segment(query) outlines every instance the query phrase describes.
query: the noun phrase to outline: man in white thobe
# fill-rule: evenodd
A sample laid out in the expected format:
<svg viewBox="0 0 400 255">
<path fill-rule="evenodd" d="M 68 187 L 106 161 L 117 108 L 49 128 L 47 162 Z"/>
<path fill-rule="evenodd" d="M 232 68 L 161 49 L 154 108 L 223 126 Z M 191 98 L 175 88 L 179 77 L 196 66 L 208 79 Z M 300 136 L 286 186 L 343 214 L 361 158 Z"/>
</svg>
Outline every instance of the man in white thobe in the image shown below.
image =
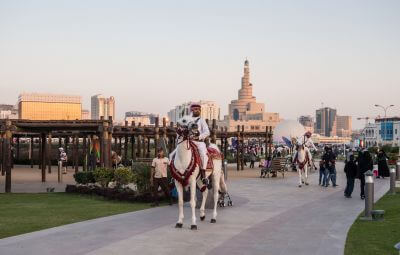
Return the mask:
<svg viewBox="0 0 400 255">
<path fill-rule="evenodd" d="M 313 142 L 311 138 L 311 134 L 312 135 L 310 131 L 307 131 L 302 137 L 298 138 L 298 144 L 301 144 L 307 147 L 308 149 L 308 154 L 310 162 L 309 164 L 311 167 L 311 161 L 314 166 L 314 168 L 316 168 L 313 161 L 311 153 L 311 150 L 317 151 L 317 149 Z"/>
<path fill-rule="evenodd" d="M 208 160 L 207 149 L 205 142 L 205 140 L 210 134 L 210 132 L 207 124 L 205 120 L 200 116 L 201 112 L 201 106 L 195 103 L 191 105 L 191 109 L 193 121 L 192 124 L 196 128 L 197 125 L 197 131 L 198 131 L 195 136 L 195 140 L 194 142 L 197 146 L 200 156 L 202 163 L 200 170 L 202 181 L 205 185 L 208 185 L 209 181 L 210 180 L 206 179 L 205 170 L 206 169 Z"/>
</svg>

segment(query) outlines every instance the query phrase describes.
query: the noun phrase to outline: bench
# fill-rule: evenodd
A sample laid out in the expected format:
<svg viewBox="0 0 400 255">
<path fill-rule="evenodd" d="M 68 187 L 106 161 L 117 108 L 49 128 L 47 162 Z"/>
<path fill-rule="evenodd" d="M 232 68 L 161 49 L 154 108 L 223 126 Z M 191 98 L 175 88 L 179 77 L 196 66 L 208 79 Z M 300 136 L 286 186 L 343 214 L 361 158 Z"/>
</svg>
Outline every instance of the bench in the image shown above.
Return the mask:
<svg viewBox="0 0 400 255">
<path fill-rule="evenodd" d="M 286 170 L 286 158 L 282 157 L 277 157 L 272 159 L 271 163 L 269 168 L 262 168 L 261 172 L 261 176 L 266 175 L 268 179 L 269 178 L 269 174 L 272 174 L 272 177 L 277 177 L 277 173 L 280 172 L 282 173 L 282 177 L 284 178 L 284 174 Z"/>
</svg>

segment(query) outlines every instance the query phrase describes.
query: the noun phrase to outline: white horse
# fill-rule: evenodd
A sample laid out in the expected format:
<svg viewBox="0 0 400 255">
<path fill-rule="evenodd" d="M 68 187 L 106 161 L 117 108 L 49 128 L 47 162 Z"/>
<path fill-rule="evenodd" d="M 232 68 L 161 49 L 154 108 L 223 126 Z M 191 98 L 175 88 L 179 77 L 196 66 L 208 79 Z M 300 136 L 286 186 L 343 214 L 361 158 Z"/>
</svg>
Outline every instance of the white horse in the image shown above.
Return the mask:
<svg viewBox="0 0 400 255">
<path fill-rule="evenodd" d="M 302 187 L 302 184 L 309 185 L 308 180 L 308 166 L 310 163 L 309 153 L 309 149 L 306 146 L 302 145 L 298 145 L 297 148 L 296 154 L 293 161 L 296 165 L 298 174 L 299 176 L 299 187 Z"/>
<path fill-rule="evenodd" d="M 196 157 L 195 152 L 196 148 L 193 148 L 194 143 L 191 141 L 192 135 L 190 128 L 191 116 L 186 116 L 178 122 L 180 126 L 178 129 L 178 138 L 176 150 L 174 152 L 174 156 L 172 156 L 171 173 L 175 180 L 175 184 L 178 194 L 178 200 L 179 216 L 176 224 L 176 228 L 182 228 L 184 216 L 183 211 L 183 190 L 186 186 L 190 186 L 190 204 L 192 212 L 191 230 L 196 230 L 197 228 L 195 211 L 196 201 L 196 188 L 197 184 L 201 184 L 199 173 L 199 162 L 192 162 Z M 222 160 L 216 158 L 213 162 L 214 167 L 213 171 L 207 171 L 205 176 L 209 177 L 211 174 L 214 200 L 214 208 L 211 223 L 216 223 L 217 211 L 217 204 L 219 196 L 219 191 L 226 192 L 226 185 L 224 181 L 222 169 Z M 202 194 L 202 201 L 200 209 L 200 218 L 203 222 L 205 218 L 205 205 L 208 193 L 207 187 Z M 209 145 L 217 149 L 219 148 L 215 145 Z"/>
</svg>

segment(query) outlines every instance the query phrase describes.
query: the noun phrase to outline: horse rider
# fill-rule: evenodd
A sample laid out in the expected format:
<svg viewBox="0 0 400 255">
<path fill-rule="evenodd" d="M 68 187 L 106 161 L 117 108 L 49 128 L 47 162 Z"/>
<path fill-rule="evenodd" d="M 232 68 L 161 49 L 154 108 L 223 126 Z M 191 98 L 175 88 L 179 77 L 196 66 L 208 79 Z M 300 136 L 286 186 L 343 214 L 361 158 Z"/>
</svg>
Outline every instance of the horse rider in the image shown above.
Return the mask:
<svg viewBox="0 0 400 255">
<path fill-rule="evenodd" d="M 200 156 L 202 165 L 201 163 L 200 173 L 203 184 L 207 186 L 209 185 L 209 181 L 206 177 L 205 169 L 206 169 L 208 161 L 207 149 L 206 145 L 205 140 L 209 135 L 210 137 L 210 132 L 207 124 L 205 120 L 200 116 L 201 112 L 201 107 L 198 103 L 194 103 L 190 106 L 191 114 L 192 118 L 194 119 L 191 126 L 192 130 L 194 133 L 194 142 L 198 149 Z"/>
<path fill-rule="evenodd" d="M 299 140 L 298 138 L 298 143 L 301 144 L 305 146 L 309 149 L 308 152 L 308 156 L 310 160 L 309 165 L 310 167 L 311 165 L 311 161 L 313 164 L 315 169 L 316 169 L 311 153 L 311 149 L 314 149 L 312 150 L 317 151 L 317 149 L 313 142 L 311 138 L 312 134 L 310 131 L 307 131 L 303 136 L 302 138 L 301 136 Z"/>
</svg>

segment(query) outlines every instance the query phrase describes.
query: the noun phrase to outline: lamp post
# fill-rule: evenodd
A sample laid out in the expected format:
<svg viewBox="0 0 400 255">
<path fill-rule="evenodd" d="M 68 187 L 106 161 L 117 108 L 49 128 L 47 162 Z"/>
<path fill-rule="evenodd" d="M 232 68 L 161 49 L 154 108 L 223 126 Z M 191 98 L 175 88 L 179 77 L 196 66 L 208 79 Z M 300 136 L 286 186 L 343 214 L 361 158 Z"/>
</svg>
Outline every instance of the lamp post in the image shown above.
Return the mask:
<svg viewBox="0 0 400 255">
<path fill-rule="evenodd" d="M 383 139 L 383 143 L 382 143 L 383 145 L 386 140 L 386 123 L 387 111 L 390 107 L 394 107 L 394 105 L 389 105 L 385 107 L 377 104 L 375 104 L 375 107 L 382 108 L 384 111 L 384 130 L 383 128 L 384 136 L 381 138 Z"/>
</svg>

